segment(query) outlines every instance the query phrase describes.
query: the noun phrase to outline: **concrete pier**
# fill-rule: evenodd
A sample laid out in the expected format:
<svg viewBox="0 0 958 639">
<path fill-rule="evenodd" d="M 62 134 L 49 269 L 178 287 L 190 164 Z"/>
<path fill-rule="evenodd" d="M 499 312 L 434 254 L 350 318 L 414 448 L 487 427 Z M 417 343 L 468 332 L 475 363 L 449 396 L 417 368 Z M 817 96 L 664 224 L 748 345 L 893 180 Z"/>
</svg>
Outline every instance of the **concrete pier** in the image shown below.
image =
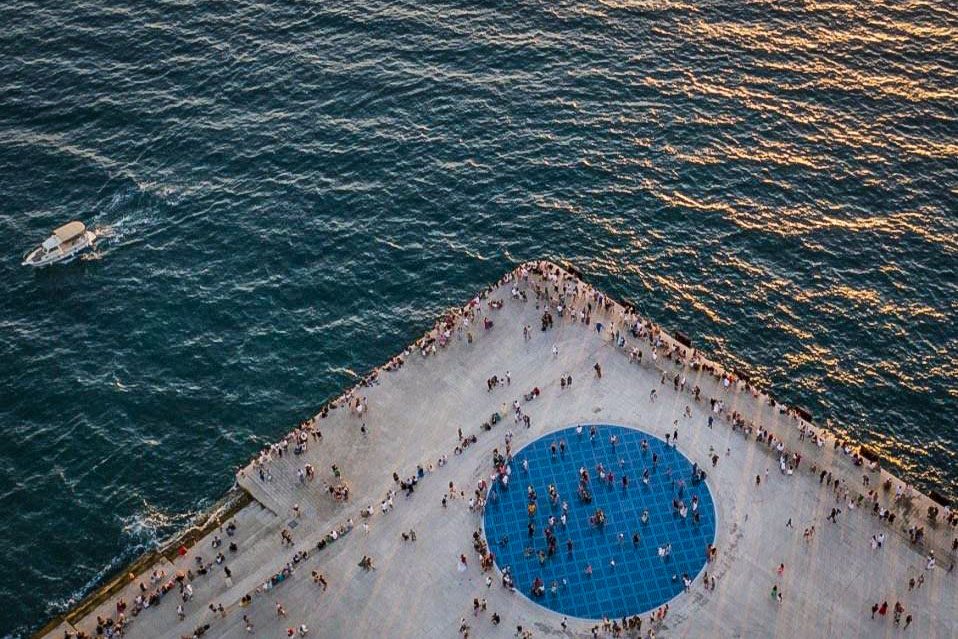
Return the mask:
<svg viewBox="0 0 958 639">
<path fill-rule="evenodd" d="M 126 577 L 95 607 L 63 618 L 37 636 L 59 639 L 79 631 L 95 636 L 97 617 L 117 619 L 117 600 L 126 601 L 124 638 L 190 637 L 201 627 L 204 637 L 282 637 L 306 624 L 309 637 L 457 637 L 464 617 L 471 637 L 514 637 L 518 625 L 540 637 L 589 637 L 597 621 L 570 618 L 562 631 L 562 616 L 531 601 L 526 583 L 515 593 L 501 586 L 499 568 L 481 572 L 473 546 L 473 533 L 482 528 L 482 517 L 465 503 L 481 479 L 490 479 L 493 449 L 503 450 L 506 431 L 513 432 L 512 451 L 549 432 L 584 422 L 629 425 L 661 438 L 678 429 L 678 450 L 705 469 L 717 513 L 716 558 L 706 569 L 717 580 L 714 591 L 697 582 L 670 602 L 668 615 L 655 626 L 657 637 L 889 637 L 904 633 L 930 638 L 958 637 L 958 573 L 951 545 L 957 531 L 940 516 L 935 524 L 926 515 L 930 500 L 919 494 L 894 499 L 900 481 L 882 471 L 854 464 L 853 456 L 834 446 L 834 437 L 734 378 L 725 386 L 722 367 L 661 334 L 659 347 L 630 333 L 628 311 L 552 263 L 521 266 L 439 326 L 363 384 L 351 390 L 301 430 L 309 449 L 294 455 L 298 434 L 237 474 L 237 482 L 253 499 L 202 536 Z M 565 299 L 577 312 L 593 305 L 589 324 L 556 310 L 556 289 L 578 287 L 578 297 Z M 136 596 L 172 586 L 155 604 L 132 615 Z M 801 462 L 791 474 L 780 473 L 778 443 L 788 455 L 801 454 Z M 393 479 L 412 477 L 421 465 L 424 475 L 408 496 Z M 875 515 L 869 491 L 877 491 L 878 506 L 896 515 L 893 522 Z M 513 420 L 514 400 L 530 418 L 529 429 Z M 914 545 L 908 535 L 913 526 L 924 527 L 924 542 Z M 442 504 L 451 482 L 466 495 Z M 872 604 L 888 601 L 888 615 L 872 617 Z M 349 500 L 336 499 L 328 489 L 348 485 Z M 905 606 L 900 627 L 892 622 L 894 602 Z M 555 320 L 551 329 L 539 330 L 546 306 Z M 486 598 L 487 610 L 473 616 L 473 598 Z M 494 375 L 503 380 L 508 370 L 510 382 L 488 389 L 487 380 Z M 644 618 L 641 636 L 648 636 L 650 610 L 634 610 Z M 179 582 L 191 584 L 193 596 L 183 604 Z M 759 427 L 772 434 L 772 444 L 756 441 Z M 502 417 L 489 431 L 481 427 L 495 412 Z M 308 463 L 315 469 L 315 480 L 298 475 Z M 837 489 L 820 481 L 821 471 L 830 472 Z M 883 532 L 883 548 L 873 550 L 870 539 Z M 559 378 L 572 375 L 575 385 L 561 390 Z M 312 571 L 322 573 L 329 587 L 314 584 Z M 373 559 L 373 571 L 357 565 L 364 555 Z M 535 386 L 542 392 L 533 402 L 522 399 Z M 842 510 L 835 523 L 825 520 L 835 506 Z M 909 579 L 922 576 L 922 586 L 909 589 Z M 680 391 L 674 388 L 675 374 L 686 379 Z M 459 555 L 468 557 L 468 568 L 458 570 Z M 401 539 L 408 530 L 416 530 L 415 542 Z M 643 352 L 640 364 L 629 355 L 634 348 Z M 783 593 L 781 601 L 769 595 L 773 586 Z M 199 575 L 197 556 L 210 568 Z M 816 533 L 806 540 L 802 532 L 813 525 Z M 912 615 L 911 627 L 902 631 L 905 615 Z M 226 523 L 235 522 L 235 534 L 227 535 Z M 362 413 L 349 405 L 358 400 L 365 406 Z M 391 490 L 393 507 L 382 511 Z M 309 552 L 293 565 L 295 553 Z M 214 549 L 214 534 L 224 542 Z"/>
</svg>

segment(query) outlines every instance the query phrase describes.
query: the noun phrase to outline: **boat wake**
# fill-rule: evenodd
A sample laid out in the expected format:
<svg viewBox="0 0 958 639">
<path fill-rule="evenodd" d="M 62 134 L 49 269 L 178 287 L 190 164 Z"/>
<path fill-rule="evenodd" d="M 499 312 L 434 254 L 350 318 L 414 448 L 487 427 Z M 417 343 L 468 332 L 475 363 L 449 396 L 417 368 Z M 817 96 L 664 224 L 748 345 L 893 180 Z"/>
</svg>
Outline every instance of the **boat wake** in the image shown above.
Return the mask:
<svg viewBox="0 0 958 639">
<path fill-rule="evenodd" d="M 93 231 L 97 238 L 98 239 L 108 239 L 113 238 L 117 236 L 117 231 L 113 226 L 105 225 L 101 225 L 94 228 Z"/>
<path fill-rule="evenodd" d="M 107 225 L 100 225 L 93 228 L 92 231 L 94 233 L 97 244 L 94 244 L 90 251 L 81 255 L 79 259 L 82 261 L 100 261 L 106 254 L 103 249 L 102 240 L 116 239 L 119 235 L 115 227 Z"/>
</svg>

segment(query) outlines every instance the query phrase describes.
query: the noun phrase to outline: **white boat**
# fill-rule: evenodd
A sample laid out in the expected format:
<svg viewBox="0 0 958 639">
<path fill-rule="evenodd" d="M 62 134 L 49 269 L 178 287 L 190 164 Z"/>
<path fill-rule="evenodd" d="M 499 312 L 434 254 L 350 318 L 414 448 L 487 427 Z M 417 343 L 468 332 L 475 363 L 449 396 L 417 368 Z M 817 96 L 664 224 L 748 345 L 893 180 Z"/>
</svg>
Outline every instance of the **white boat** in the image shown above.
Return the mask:
<svg viewBox="0 0 958 639">
<path fill-rule="evenodd" d="M 39 246 L 26 255 L 23 260 L 22 265 L 26 266 L 43 267 L 51 264 L 70 261 L 83 252 L 92 248 L 97 237 L 95 233 L 86 229 L 85 225 L 78 221 L 72 221 L 54 230 L 52 235 Z"/>
</svg>

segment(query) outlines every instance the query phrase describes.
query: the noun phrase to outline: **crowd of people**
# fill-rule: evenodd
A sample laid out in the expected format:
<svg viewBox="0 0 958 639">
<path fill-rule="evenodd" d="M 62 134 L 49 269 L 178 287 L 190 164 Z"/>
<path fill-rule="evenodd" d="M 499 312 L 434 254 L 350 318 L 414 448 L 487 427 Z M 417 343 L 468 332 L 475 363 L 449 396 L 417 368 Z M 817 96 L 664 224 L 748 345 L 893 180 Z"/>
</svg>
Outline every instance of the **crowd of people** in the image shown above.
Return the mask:
<svg viewBox="0 0 958 639">
<path fill-rule="evenodd" d="M 424 358 L 432 357 L 458 339 L 470 344 L 496 325 L 492 316 L 505 302 L 492 294 L 508 283 L 514 303 L 525 303 L 533 298 L 541 312 L 538 330 L 549 331 L 559 322 L 572 322 L 591 327 L 626 354 L 631 364 L 652 367 L 662 372 L 659 387 L 650 389 L 649 400 L 654 403 L 662 386 L 689 397 L 690 403 L 707 402 L 709 410 L 708 428 L 718 419 L 777 457 L 779 473 L 787 477 L 799 471 L 804 456 L 814 457 L 832 441 L 832 449 L 861 472 L 863 492 L 845 477 L 847 471 L 820 459 L 807 465 L 849 510 L 867 506 L 878 520 L 892 525 L 900 515 L 909 515 L 915 492 L 908 485 L 898 485 L 891 500 L 892 479 L 888 476 L 880 486 L 871 487 L 872 476 L 879 472 L 877 462 L 864 456 L 852 442 L 811 424 L 799 409 L 787 407 L 753 385 L 745 374 L 719 366 L 638 314 L 631 305 L 615 301 L 568 272 L 544 261 L 523 264 L 458 308 L 451 309 L 441 316 L 432 329 L 387 363 L 367 373 L 357 385 L 322 406 L 313 418 L 305 420 L 282 440 L 263 449 L 240 476 L 250 472 L 262 482 L 273 482 L 273 462 L 303 456 L 323 439 L 320 426 L 333 410 L 347 410 L 361 425 L 365 436 L 369 404 L 362 390 L 378 383 L 382 375 L 399 370 L 415 353 Z M 115 617 L 98 619 L 96 636 L 119 637 L 130 620 L 148 608 L 157 606 L 168 592 L 178 590 L 185 604 L 192 596 L 191 581 L 216 567 L 226 574 L 225 554 L 218 553 L 213 563 L 198 562 L 196 574 L 157 575 L 158 580 L 142 587 L 132 606 L 117 600 Z M 728 399 L 733 392 L 751 396 L 757 402 L 764 402 L 792 421 L 799 438 L 778 434 L 729 407 Z M 243 595 L 239 606 L 249 606 L 253 597 L 275 588 L 312 554 L 299 550 L 292 559 L 253 592 Z M 948 507 L 928 506 L 927 521 L 933 525 L 958 526 L 958 514 Z M 722 390 L 708 398 L 706 390 L 688 382 L 689 373 L 707 372 Z M 431 463 L 406 479 L 393 478 L 409 496 L 433 467 Z M 491 570 L 496 557 L 481 538 L 474 544 L 483 570 Z M 912 516 L 908 533 L 910 543 L 921 547 L 926 541 L 925 526 Z M 332 497 L 345 501 L 349 499 L 349 485 L 337 475 L 327 487 Z M 489 486 L 479 484 L 469 502 L 471 511 L 481 514 Z M 637 629 L 635 620 L 603 623 L 599 628 L 613 634 Z M 308 462 L 297 469 L 298 482 L 307 487 L 317 479 L 316 471 Z M 351 530 L 351 523 L 329 532 L 316 546 L 320 549 Z M 511 385 L 512 377 L 508 371 L 487 380 L 487 390 Z M 476 435 L 463 435 L 461 428 L 453 455 L 461 455 L 476 439 Z M 517 401 L 513 406 L 515 423 L 530 428 L 532 420 Z M 211 623 L 203 622 L 188 637 L 200 637 L 208 631 Z M 491 430 L 503 417 L 498 411 L 480 430 Z M 542 391 L 534 386 L 523 395 L 526 402 L 535 400 Z M 651 633 L 668 611 L 653 613 Z M 502 586 L 515 588 L 511 575 L 503 571 Z M 958 537 L 952 543 L 948 569 L 953 567 Z M 715 588 L 715 576 L 703 578 L 706 590 Z M 531 340 L 533 328 L 525 324 L 523 338 Z M 562 376 L 562 389 L 572 385 L 572 376 Z M 361 564 L 372 570 L 372 558 L 364 556 Z M 383 514 L 392 506 L 390 496 L 382 504 Z M 435 466 L 442 467 L 449 459 L 443 454 Z M 244 615 L 248 632 L 253 632 L 252 622 Z M 600 379 L 603 371 L 596 361 L 595 374 Z M 228 610 L 215 605 L 214 613 L 223 614 Z M 589 498 L 587 485 L 578 498 Z M 508 440 L 502 460 L 510 455 Z M 364 518 L 372 515 L 371 507 L 366 507 Z M 711 458 L 713 468 L 718 460 L 717 452 Z M 508 482 L 508 471 L 498 481 Z M 689 512 L 683 503 L 676 510 Z M 236 552 L 234 541 L 228 551 Z M 85 634 L 71 635 L 83 639 Z"/>
</svg>

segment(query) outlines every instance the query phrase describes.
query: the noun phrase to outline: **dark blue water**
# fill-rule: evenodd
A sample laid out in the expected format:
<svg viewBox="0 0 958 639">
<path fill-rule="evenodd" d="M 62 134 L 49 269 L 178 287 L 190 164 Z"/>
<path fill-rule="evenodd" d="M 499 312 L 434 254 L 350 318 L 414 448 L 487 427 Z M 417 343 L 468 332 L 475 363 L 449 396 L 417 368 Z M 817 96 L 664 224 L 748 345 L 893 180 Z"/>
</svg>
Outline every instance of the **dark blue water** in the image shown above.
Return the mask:
<svg viewBox="0 0 958 639">
<path fill-rule="evenodd" d="M 599 1 L 439 2 L 7 2 L 0 5 L 0 292 L 0 512 L 0 636 L 27 632 L 226 491 L 235 468 L 338 390 L 420 334 L 443 307 L 461 302 L 521 259 L 571 259 L 598 285 L 633 301 L 666 326 L 683 327 L 697 343 L 746 369 L 779 395 L 877 447 L 908 480 L 955 496 L 958 381 L 958 18 L 947 0 L 838 3 Z M 20 257 L 55 226 L 74 218 L 117 230 L 101 259 L 35 273 L 19 266 Z"/>
</svg>

